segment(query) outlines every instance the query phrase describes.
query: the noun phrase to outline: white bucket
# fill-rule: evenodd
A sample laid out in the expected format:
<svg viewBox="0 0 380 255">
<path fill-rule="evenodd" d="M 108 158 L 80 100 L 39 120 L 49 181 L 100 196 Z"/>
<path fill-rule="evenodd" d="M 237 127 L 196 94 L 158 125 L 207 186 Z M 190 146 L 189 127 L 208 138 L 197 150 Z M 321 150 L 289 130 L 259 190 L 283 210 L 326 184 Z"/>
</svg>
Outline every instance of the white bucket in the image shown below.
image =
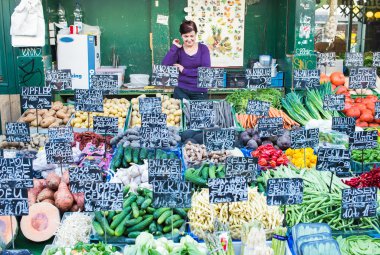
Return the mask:
<svg viewBox="0 0 380 255">
<path fill-rule="evenodd" d="M 133 84 L 149 85 L 149 75 L 145 74 L 131 74 L 130 77 L 130 83 Z"/>
</svg>

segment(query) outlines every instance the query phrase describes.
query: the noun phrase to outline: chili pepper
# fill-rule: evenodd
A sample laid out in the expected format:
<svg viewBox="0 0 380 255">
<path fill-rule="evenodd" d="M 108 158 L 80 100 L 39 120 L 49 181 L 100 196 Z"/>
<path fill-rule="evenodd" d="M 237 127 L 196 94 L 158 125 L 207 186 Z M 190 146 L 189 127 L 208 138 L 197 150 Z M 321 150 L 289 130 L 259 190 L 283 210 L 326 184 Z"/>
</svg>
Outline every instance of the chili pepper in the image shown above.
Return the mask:
<svg viewBox="0 0 380 255">
<path fill-rule="evenodd" d="M 380 167 L 374 167 L 370 172 L 364 173 L 357 177 L 352 178 L 348 180 L 346 180 L 343 182 L 351 187 L 357 188 L 368 187 L 376 187 L 380 188 Z"/>
</svg>

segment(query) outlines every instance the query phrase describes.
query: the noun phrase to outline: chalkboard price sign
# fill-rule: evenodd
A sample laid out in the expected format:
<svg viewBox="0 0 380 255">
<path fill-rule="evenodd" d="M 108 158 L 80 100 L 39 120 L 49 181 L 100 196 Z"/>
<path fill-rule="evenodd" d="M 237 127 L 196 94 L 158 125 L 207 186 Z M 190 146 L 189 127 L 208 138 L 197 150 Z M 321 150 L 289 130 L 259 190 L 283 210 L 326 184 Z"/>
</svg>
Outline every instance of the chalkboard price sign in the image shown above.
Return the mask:
<svg viewBox="0 0 380 255">
<path fill-rule="evenodd" d="M 214 122 L 215 114 L 214 110 L 213 103 L 212 101 L 202 100 L 192 100 L 194 101 L 190 101 L 190 129 L 198 129 L 209 128 L 214 127 Z"/>
<path fill-rule="evenodd" d="M 295 89 L 311 89 L 316 88 L 320 86 L 320 70 L 298 70 L 298 69 L 293 71 L 293 85 Z"/>
<path fill-rule="evenodd" d="M 95 182 L 90 183 L 86 183 L 85 188 L 85 205 L 84 212 L 105 211 L 121 211 L 123 208 L 123 184 L 119 183 L 111 183 Z"/>
<path fill-rule="evenodd" d="M 178 82 L 179 72 L 178 68 L 174 66 L 156 65 L 154 65 L 152 75 L 152 85 L 155 86 L 178 86 Z"/>
<path fill-rule="evenodd" d="M 105 134 L 110 135 L 117 135 L 118 133 L 118 118 L 116 117 L 108 117 L 98 116 L 94 116 L 93 120 L 94 126 L 94 133 L 105 135 Z"/>
<path fill-rule="evenodd" d="M 380 102 L 376 102 L 375 105 L 375 117 L 373 118 L 377 119 L 380 119 Z"/>
<path fill-rule="evenodd" d="M 45 144 L 46 158 L 48 164 L 63 164 L 72 163 L 74 162 L 73 157 L 72 148 L 70 143 L 55 143 L 49 142 Z"/>
<path fill-rule="evenodd" d="M 343 95 L 325 95 L 324 98 L 323 104 L 323 108 L 324 110 L 333 111 L 341 111 L 344 109 L 345 105 L 345 96 Z"/>
<path fill-rule="evenodd" d="M 246 69 L 245 72 L 246 84 L 246 88 L 251 89 L 255 89 L 266 88 L 271 85 L 271 68 L 253 68 L 249 69 Z"/>
<path fill-rule="evenodd" d="M 169 131 L 167 127 L 153 126 L 149 127 L 141 127 L 139 131 L 140 135 L 140 146 L 143 148 L 165 148 L 170 146 L 169 141 Z"/>
<path fill-rule="evenodd" d="M 342 190 L 342 219 L 353 219 L 365 217 L 376 217 L 377 201 L 377 187 L 367 187 L 365 188 L 350 188 Z"/>
<path fill-rule="evenodd" d="M 70 143 L 74 141 L 73 127 L 55 127 L 54 128 L 50 128 L 48 129 L 48 133 L 49 141 L 51 142 L 55 142 Z"/>
<path fill-rule="evenodd" d="M 209 198 L 211 204 L 222 203 L 228 203 L 244 201 L 248 201 L 248 186 L 245 177 L 241 176 L 235 176 L 233 177 L 209 179 L 208 178 Z"/>
<path fill-rule="evenodd" d="M 168 180 L 156 181 L 152 182 L 153 192 L 153 202 L 152 206 L 155 208 L 191 208 L 191 195 L 192 197 L 191 182 L 184 182 Z"/>
<path fill-rule="evenodd" d="M 302 178 L 276 178 L 272 179 L 269 179 L 267 183 L 267 190 L 266 188 L 267 196 L 267 204 L 271 206 L 289 205 L 300 204 L 303 202 L 303 188 L 304 186 Z"/>
<path fill-rule="evenodd" d="M 350 151 L 345 149 L 329 148 L 319 148 L 318 152 L 318 156 L 316 168 L 319 171 L 328 171 L 336 173 L 347 173 L 350 169 Z"/>
<path fill-rule="evenodd" d="M 33 174 L 32 159 L 28 158 L 0 158 L 0 188 L 33 188 Z"/>
<path fill-rule="evenodd" d="M 363 66 L 364 64 L 364 58 L 363 53 L 358 53 L 346 52 L 345 59 L 345 66 L 348 67 L 352 67 Z"/>
<path fill-rule="evenodd" d="M 304 148 L 309 148 L 307 147 L 313 148 L 317 147 L 319 143 L 319 130 L 320 129 L 317 128 L 313 129 L 305 129 L 291 130 L 291 135 L 290 133 L 291 139 L 291 148 L 295 149 Z"/>
<path fill-rule="evenodd" d="M 162 113 L 162 107 L 161 98 L 157 97 L 151 97 L 149 98 L 139 98 L 139 112 L 140 114 L 149 113 Z"/>
<path fill-rule="evenodd" d="M 352 133 L 349 139 L 350 145 L 350 149 L 353 150 L 362 150 L 369 149 L 377 147 L 377 142 L 378 132 L 376 131 L 359 131 Z"/>
<path fill-rule="evenodd" d="M 70 167 L 69 169 L 69 173 L 70 191 L 73 193 L 80 193 L 85 192 L 86 188 L 86 183 L 98 182 L 102 182 L 103 180 L 102 173 L 99 168 L 94 166 L 85 167 L 81 167 L 75 166 L 77 167 Z"/>
<path fill-rule="evenodd" d="M 29 214 L 28 201 L 28 194 L 27 189 L 23 188 L 5 188 L 1 188 L 0 191 L 0 216 L 18 216 L 27 215 Z"/>
<path fill-rule="evenodd" d="M 46 70 L 45 77 L 45 82 L 46 86 L 51 88 L 51 89 L 60 91 L 61 90 L 68 90 L 72 89 L 72 79 L 71 70 L 69 69 L 64 69 L 60 70 Z"/>
<path fill-rule="evenodd" d="M 23 109 L 50 109 L 52 105 L 51 103 L 52 99 L 52 89 L 49 87 L 21 87 L 21 102 Z"/>
<path fill-rule="evenodd" d="M 232 129 L 213 129 L 211 130 L 204 130 L 203 133 L 203 140 L 207 151 L 214 151 L 229 150 L 234 148 L 236 136 L 236 131 Z"/>
<path fill-rule="evenodd" d="M 145 114 L 141 114 L 141 119 L 142 127 L 155 127 L 153 126 L 166 127 L 167 125 L 167 115 L 162 113 L 143 113 Z"/>
<path fill-rule="evenodd" d="M 219 88 L 224 86 L 224 68 L 214 68 L 202 67 L 198 67 L 198 72 L 197 87 L 200 88 Z"/>
<path fill-rule="evenodd" d="M 376 78 L 377 80 L 376 68 L 360 67 L 353 67 L 355 68 L 350 68 L 349 83 L 349 88 L 352 89 L 359 89 L 376 88 Z"/>
<path fill-rule="evenodd" d="M 91 75 L 90 80 L 90 86 L 91 90 L 102 90 L 104 95 L 113 95 L 118 93 L 119 88 L 118 75 Z"/>
<path fill-rule="evenodd" d="M 246 114 L 258 116 L 268 116 L 270 107 L 271 105 L 269 102 L 253 100 L 249 100 L 247 105 Z"/>
<path fill-rule="evenodd" d="M 76 89 L 75 92 L 75 111 L 94 112 L 103 112 L 103 91 L 99 90 Z"/>
<path fill-rule="evenodd" d="M 325 67 L 327 66 L 331 67 L 335 66 L 336 54 L 335 52 L 329 52 L 325 53 L 318 53 L 317 58 L 318 68 Z"/>
<path fill-rule="evenodd" d="M 30 135 L 29 124 L 27 123 L 13 122 L 10 122 L 6 123 L 6 141 L 9 142 L 30 142 L 31 140 Z"/>
<path fill-rule="evenodd" d="M 332 130 L 343 133 L 349 135 L 355 132 L 355 119 L 351 117 L 333 117 L 332 122 Z"/>
<path fill-rule="evenodd" d="M 148 162 L 149 184 L 157 180 L 165 180 L 178 181 L 182 181 L 182 174 L 181 161 L 178 159 L 149 159 Z"/>
<path fill-rule="evenodd" d="M 283 119 L 282 117 L 278 117 L 274 118 L 264 117 L 266 118 L 259 118 L 258 121 L 258 126 L 259 136 L 261 137 L 280 136 L 284 133 L 283 126 Z"/>
<path fill-rule="evenodd" d="M 256 179 L 259 173 L 258 159 L 257 158 L 235 157 L 227 157 L 226 162 L 226 177 L 242 176 L 243 177 L 247 180 L 247 184 L 252 182 L 257 180 Z"/>
<path fill-rule="evenodd" d="M 380 67 L 380 52 L 373 52 L 373 67 Z"/>
</svg>

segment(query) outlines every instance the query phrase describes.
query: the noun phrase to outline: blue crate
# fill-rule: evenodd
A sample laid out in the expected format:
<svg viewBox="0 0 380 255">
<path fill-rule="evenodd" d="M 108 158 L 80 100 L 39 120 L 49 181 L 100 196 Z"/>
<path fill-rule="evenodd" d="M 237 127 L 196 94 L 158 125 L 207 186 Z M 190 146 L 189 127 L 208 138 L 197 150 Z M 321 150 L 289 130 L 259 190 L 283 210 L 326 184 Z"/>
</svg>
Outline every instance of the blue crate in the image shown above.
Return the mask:
<svg viewBox="0 0 380 255">
<path fill-rule="evenodd" d="M 284 85 L 284 73 L 282 72 L 278 72 L 276 77 L 273 77 L 271 80 L 271 87 L 283 87 Z"/>
</svg>

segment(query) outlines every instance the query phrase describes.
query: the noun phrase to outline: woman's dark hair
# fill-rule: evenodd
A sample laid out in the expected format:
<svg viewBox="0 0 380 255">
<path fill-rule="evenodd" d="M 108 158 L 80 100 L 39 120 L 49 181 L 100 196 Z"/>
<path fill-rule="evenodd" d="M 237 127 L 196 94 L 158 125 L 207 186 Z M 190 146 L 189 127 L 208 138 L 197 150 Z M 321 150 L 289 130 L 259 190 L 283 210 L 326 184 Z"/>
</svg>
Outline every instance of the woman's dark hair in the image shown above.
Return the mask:
<svg viewBox="0 0 380 255">
<path fill-rule="evenodd" d="M 197 33 L 197 27 L 195 23 L 196 22 L 190 21 L 183 21 L 181 25 L 180 26 L 179 32 L 182 34 L 180 35 L 189 33 L 193 31 L 196 33 Z"/>
</svg>

